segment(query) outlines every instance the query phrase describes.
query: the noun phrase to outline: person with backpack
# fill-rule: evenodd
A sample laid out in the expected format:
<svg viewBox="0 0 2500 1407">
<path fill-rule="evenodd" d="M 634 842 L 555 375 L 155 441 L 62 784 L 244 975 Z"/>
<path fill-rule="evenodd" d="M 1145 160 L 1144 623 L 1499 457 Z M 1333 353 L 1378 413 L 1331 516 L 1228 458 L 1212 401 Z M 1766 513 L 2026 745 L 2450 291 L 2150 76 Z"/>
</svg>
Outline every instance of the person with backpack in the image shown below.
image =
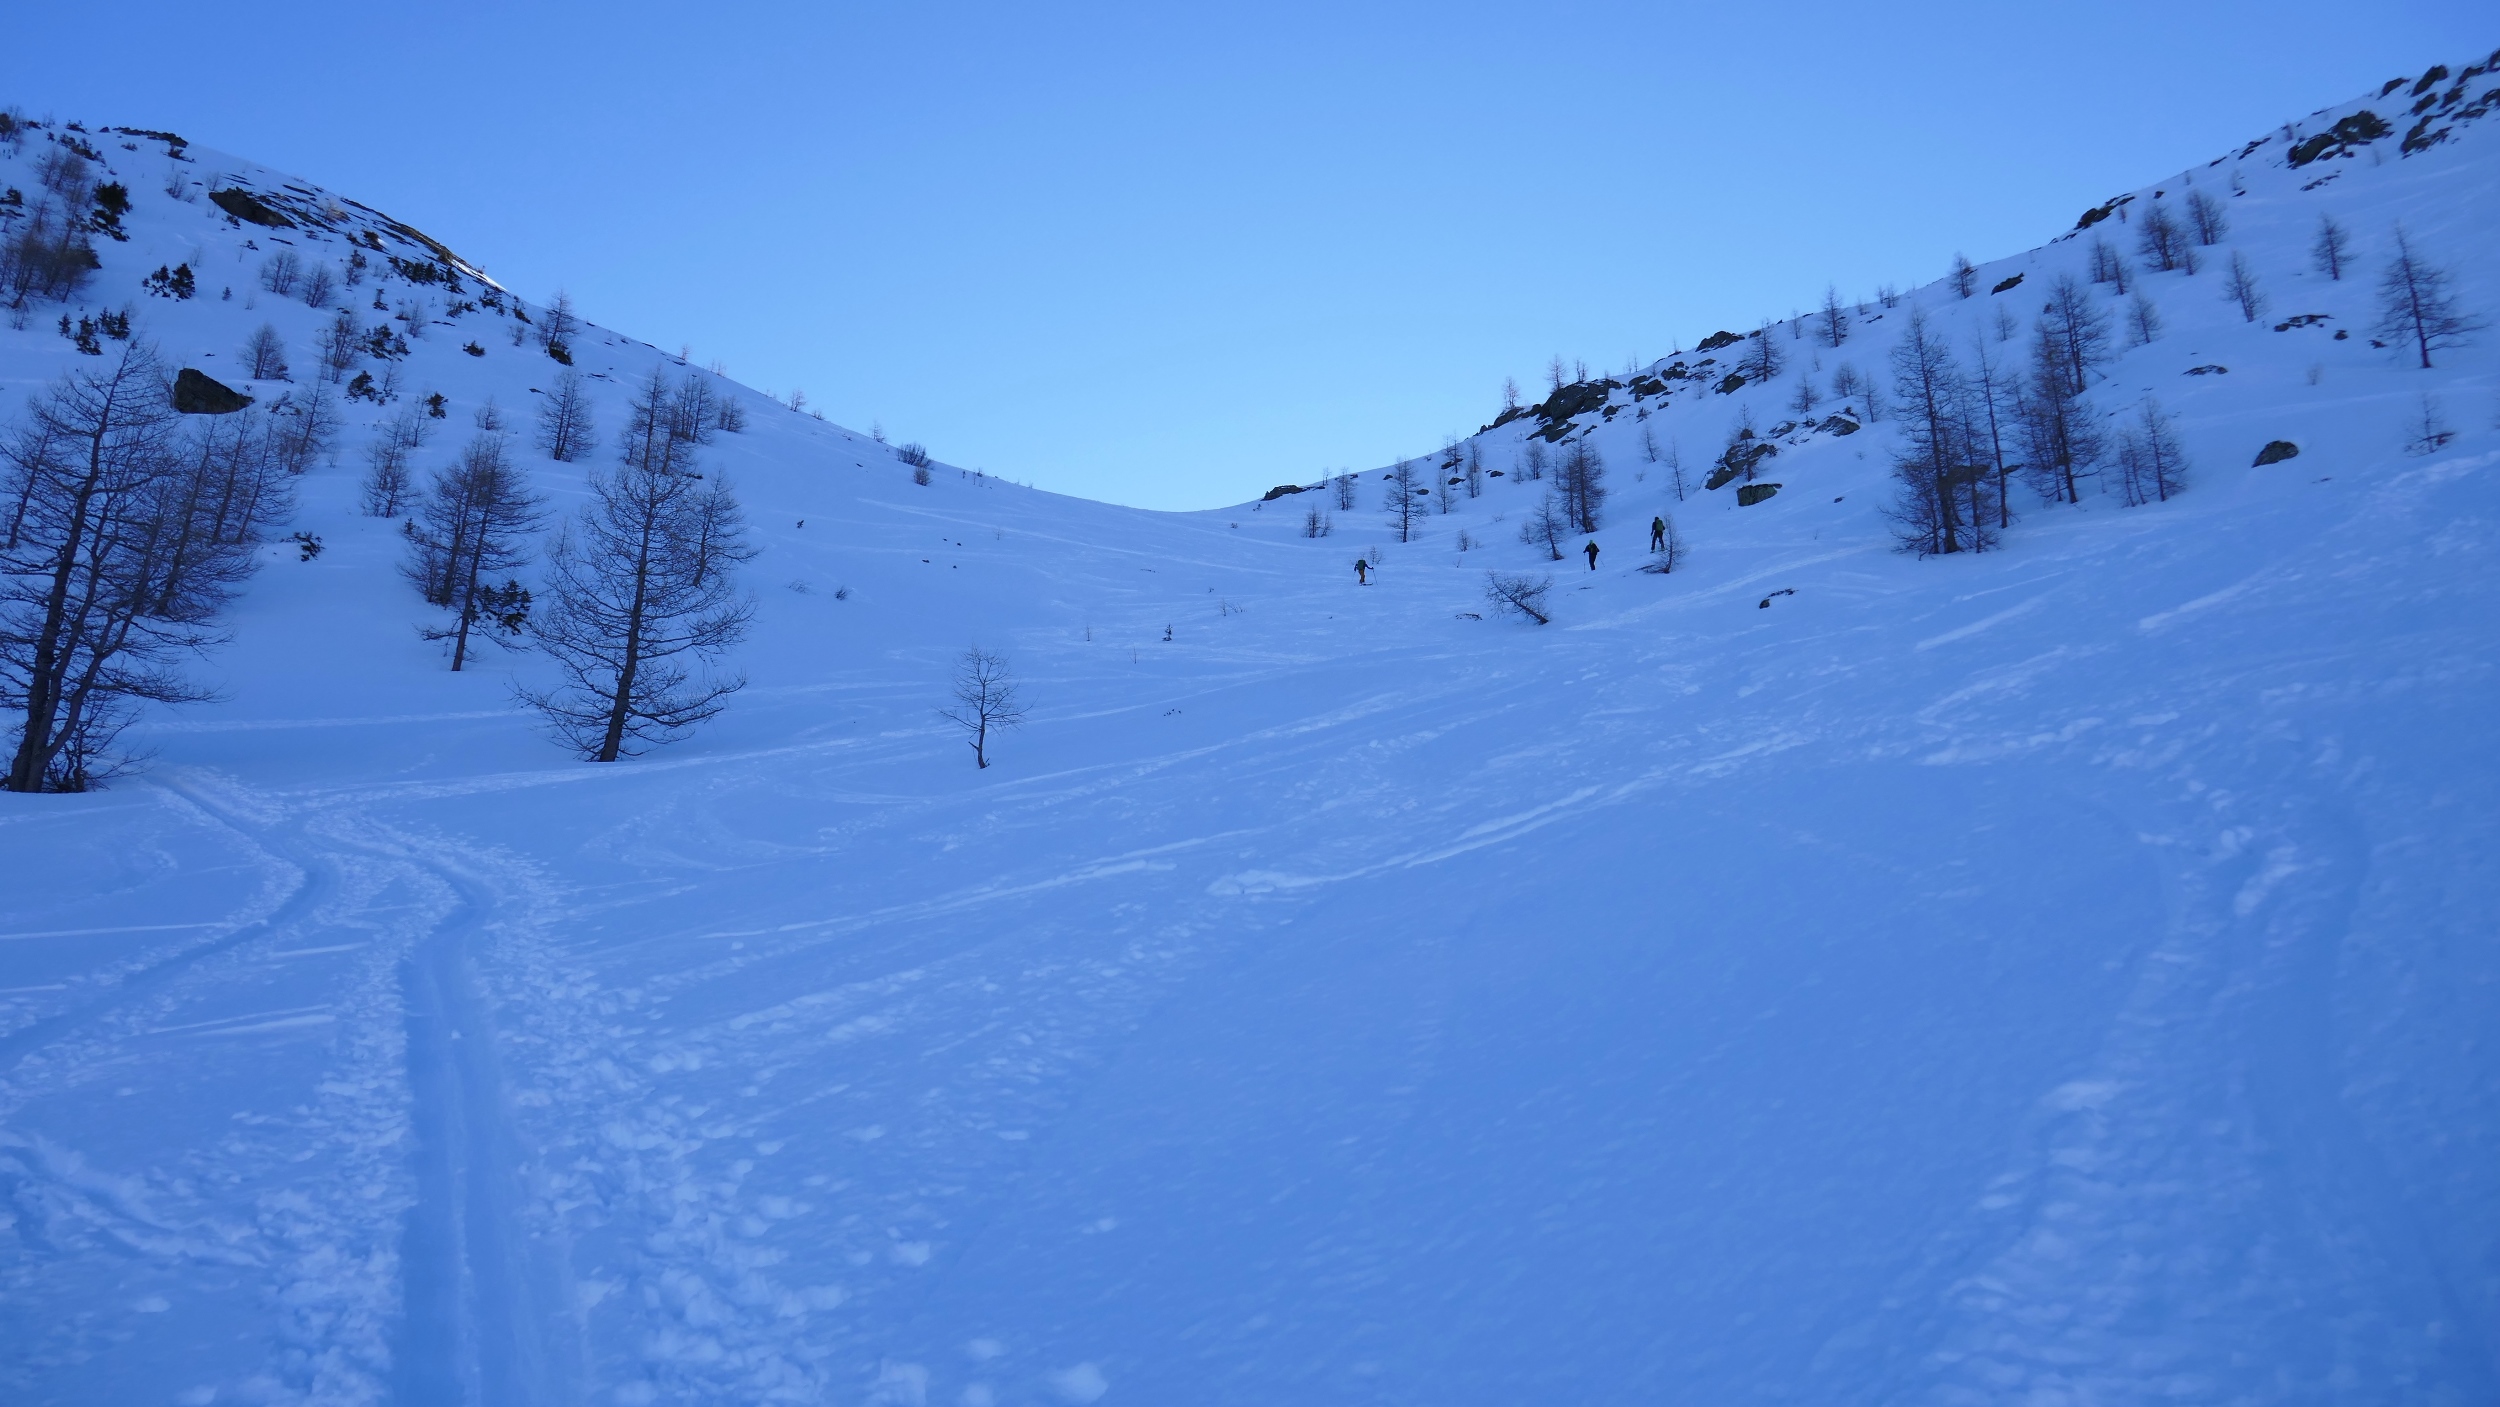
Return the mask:
<svg viewBox="0 0 2500 1407">
<path fill-rule="evenodd" d="M 1655 516 L 1651 525 L 1650 548 L 1654 553 L 1665 549 L 1666 525 L 1663 516 Z"/>
<path fill-rule="evenodd" d="M 1364 558 L 1358 557 L 1355 564 L 1358 580 L 1358 585 L 1367 585 L 1369 565 Z"/>
<path fill-rule="evenodd" d="M 1589 568 L 1593 573 L 1597 568 L 1597 563 L 1600 549 L 1598 544 L 1592 539 L 1583 548 L 1588 560 Z"/>
</svg>

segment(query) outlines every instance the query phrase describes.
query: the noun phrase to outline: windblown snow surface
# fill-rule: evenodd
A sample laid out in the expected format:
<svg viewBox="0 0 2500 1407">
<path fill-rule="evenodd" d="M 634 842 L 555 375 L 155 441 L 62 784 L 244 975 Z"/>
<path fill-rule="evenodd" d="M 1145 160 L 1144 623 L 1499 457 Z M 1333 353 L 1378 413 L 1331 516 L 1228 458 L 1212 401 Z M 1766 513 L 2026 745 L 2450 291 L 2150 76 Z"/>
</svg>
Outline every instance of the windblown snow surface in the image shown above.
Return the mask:
<svg viewBox="0 0 2500 1407">
<path fill-rule="evenodd" d="M 2124 509 L 2104 478 L 2073 508 L 2025 499 L 2000 551 L 1924 561 L 1895 552 L 1882 514 L 1895 424 L 1788 434 L 1757 505 L 1697 485 L 1742 406 L 1773 427 L 1795 376 L 1723 396 L 1695 376 L 1572 422 L 1612 467 L 1599 569 L 1557 562 L 1551 627 L 1493 612 L 1483 573 L 1549 569 L 1518 537 L 1527 416 L 1482 435 L 1488 486 L 1394 542 L 1374 469 L 1328 538 L 1301 535 L 1308 496 L 1164 515 L 1062 498 L 941 466 L 925 488 L 882 446 L 744 391 L 753 423 L 704 451 L 753 519 L 751 686 L 693 740 L 617 766 L 572 761 L 512 699 L 546 664 L 518 653 L 451 675 L 397 569 L 399 526 L 358 513 L 359 448 L 382 416 L 439 389 L 451 416 L 420 464 L 447 461 L 489 394 L 522 425 L 556 368 L 490 312 L 432 303 L 388 413 L 358 403 L 336 464 L 305 476 L 297 520 L 327 551 L 273 545 L 203 674 L 224 697 L 145 719 L 143 768 L 95 794 L 0 799 L 0 1396 L 13 1403 L 964 1404 L 2490 1403 L 2500 1397 L 2500 637 L 2500 334 L 2417 366 L 2369 336 L 2397 221 L 2482 316 L 2500 315 L 2500 123 L 2483 75 L 2369 97 L 2298 124 L 2303 137 L 2369 107 L 2394 130 L 2292 167 L 2284 133 L 2138 193 L 2222 198 L 2231 230 L 2197 274 L 2141 274 L 2168 331 L 2114 359 L 2091 402 L 2118 418 L 2149 393 L 2179 417 L 2194 476 L 2173 501 Z M 254 283 L 278 243 L 334 264 L 375 216 L 344 203 L 280 229 L 235 224 L 201 198 L 212 185 L 288 196 L 288 177 L 194 148 L 172 200 L 161 139 L 90 132 L 135 204 L 87 299 L 212 376 L 267 319 L 309 383 L 317 312 Z M 1913 305 L 1964 348 L 2039 304 L 2106 225 L 1867 310 L 1841 349 L 1784 340 L 1791 366 L 1875 368 Z M 985 772 L 937 716 L 953 657 L 975 641 L 1006 654 L 1036 706 Z M 0 342 L 0 418 L 79 358 L 45 311 Z M 673 358 L 597 328 L 575 341 L 612 445 L 626 383 Z M 2306 255 L 2321 211 L 2353 228 L 2358 270 L 2331 282 Z M 1672 576 L 1639 572 L 1651 515 L 1672 510 L 1691 551 Z M 2271 304 L 2254 324 L 2221 296 L 2229 251 L 2247 254 Z M 141 297 L 140 276 L 179 259 L 200 271 L 195 300 Z M 584 467 L 536 459 L 533 481 L 569 512 Z M 2408 453 L 2428 395 L 2455 438 Z M 23 190 L 55 127 L 0 167 Z M 1695 481 L 1681 503 L 1643 431 Z"/>
</svg>

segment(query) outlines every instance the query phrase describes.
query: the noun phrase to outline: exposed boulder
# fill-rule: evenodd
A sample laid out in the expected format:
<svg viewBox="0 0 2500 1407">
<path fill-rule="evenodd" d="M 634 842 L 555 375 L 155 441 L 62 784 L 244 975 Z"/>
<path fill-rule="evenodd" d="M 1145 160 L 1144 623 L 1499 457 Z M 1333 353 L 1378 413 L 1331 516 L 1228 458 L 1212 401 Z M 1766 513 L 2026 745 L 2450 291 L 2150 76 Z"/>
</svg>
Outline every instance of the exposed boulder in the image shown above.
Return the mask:
<svg viewBox="0 0 2500 1407">
<path fill-rule="evenodd" d="M 1551 441 L 1560 442 L 1570 431 L 1570 423 L 1575 417 L 1603 408 L 1620 383 L 1601 378 L 1594 380 L 1572 383 L 1558 388 L 1532 412 L 1546 424 L 1537 433 Z"/>
<path fill-rule="evenodd" d="M 210 192 L 210 201 L 237 220 L 272 228 L 292 227 L 294 222 L 278 210 L 247 191 L 235 187 Z"/>
<path fill-rule="evenodd" d="M 1729 446 L 1719 459 L 1717 466 L 1705 482 L 1705 490 L 1716 490 L 1739 476 L 1751 477 L 1763 460 L 1776 456 L 1779 447 L 1769 442 L 1744 436 Z"/>
<path fill-rule="evenodd" d="M 2387 122 L 2368 110 L 2361 110 L 2342 118 L 2327 131 L 2312 135 L 2291 148 L 2288 157 L 2290 167 L 2297 168 L 2325 157 L 2348 155 L 2349 149 L 2389 135 L 2393 129 Z"/>
<path fill-rule="evenodd" d="M 253 397 L 233 389 L 195 369 L 186 367 L 179 372 L 173 385 L 173 405 L 178 412 L 186 414 L 221 415 L 240 411 L 253 403 Z"/>
<path fill-rule="evenodd" d="M 2254 467 L 2262 467 L 2294 458 L 2301 452 L 2295 443 L 2285 440 L 2274 440 L 2265 445 L 2258 453 L 2254 461 Z"/>
</svg>

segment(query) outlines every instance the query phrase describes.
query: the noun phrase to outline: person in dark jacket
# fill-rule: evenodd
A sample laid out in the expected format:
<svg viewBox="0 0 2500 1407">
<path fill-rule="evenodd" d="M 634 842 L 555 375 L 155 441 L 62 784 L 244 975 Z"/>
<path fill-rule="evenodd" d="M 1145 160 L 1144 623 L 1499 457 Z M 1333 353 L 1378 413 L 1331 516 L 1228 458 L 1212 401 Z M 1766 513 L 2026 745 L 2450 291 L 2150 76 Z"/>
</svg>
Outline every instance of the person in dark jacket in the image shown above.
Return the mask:
<svg viewBox="0 0 2500 1407">
<path fill-rule="evenodd" d="M 1358 577 L 1358 584 L 1368 584 L 1368 562 L 1359 556 L 1354 566 Z"/>
<path fill-rule="evenodd" d="M 1662 516 L 1653 517 L 1651 528 L 1650 549 L 1654 551 L 1663 551 L 1665 546 L 1666 525 Z"/>
<path fill-rule="evenodd" d="M 1596 541 L 1592 540 L 1587 543 L 1583 549 L 1588 559 L 1589 568 L 1593 573 L 1597 568 L 1597 563 L 1600 549 Z"/>
</svg>

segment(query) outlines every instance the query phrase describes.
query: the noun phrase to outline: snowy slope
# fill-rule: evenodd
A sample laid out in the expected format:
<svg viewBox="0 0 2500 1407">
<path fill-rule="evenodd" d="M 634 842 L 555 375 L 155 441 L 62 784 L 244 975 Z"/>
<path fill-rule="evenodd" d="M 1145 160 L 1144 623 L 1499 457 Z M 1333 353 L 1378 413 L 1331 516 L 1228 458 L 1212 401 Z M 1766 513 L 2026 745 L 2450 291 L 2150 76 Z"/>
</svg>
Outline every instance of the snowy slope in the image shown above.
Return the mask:
<svg viewBox="0 0 2500 1407">
<path fill-rule="evenodd" d="M 2499 297 L 2500 139 L 2485 73 L 2370 97 L 2135 194 L 2216 192 L 2232 226 L 2199 275 L 2145 275 L 2168 331 L 2116 359 L 2093 404 L 2121 415 L 2150 393 L 2177 415 L 2195 474 L 2168 504 L 2021 502 L 2000 551 L 1924 561 L 1896 553 L 1881 514 L 1894 424 L 1786 436 L 1762 504 L 1697 485 L 1745 407 L 1769 431 L 1815 345 L 1782 326 L 1791 374 L 1723 395 L 1690 374 L 1569 421 L 1613 468 L 1600 570 L 1559 562 L 1551 628 L 1493 615 L 1483 571 L 1547 570 L 1518 536 L 1531 414 L 1478 437 L 1491 480 L 1395 544 L 1374 469 L 1329 538 L 1301 536 L 1309 494 L 1189 516 L 1090 505 L 944 469 L 921 487 L 882 445 L 751 396 L 750 428 L 706 450 L 756 524 L 749 690 L 694 741 L 612 768 L 568 761 L 510 701 L 525 655 L 450 675 L 396 573 L 397 527 L 357 512 L 355 449 L 387 412 L 360 405 L 337 465 L 305 476 L 298 520 L 327 550 L 272 548 L 208 674 L 226 697 L 148 721 L 141 774 L 88 796 L 0 798 L 0 1380 L 10 1401 L 536 1403 L 2485 1402 L 2500 1394 L 2500 823 L 2494 819 L 2500 344 L 2487 334 L 2425 372 L 2369 341 L 2373 282 L 2397 220 L 2484 311 Z M 265 319 L 301 348 L 328 314 L 252 289 L 275 239 L 336 259 L 357 227 L 413 259 L 427 244 L 339 201 L 338 229 L 250 227 L 162 192 L 163 142 L 91 132 L 135 201 L 91 291 L 182 364 L 216 367 Z M 1823 362 L 1874 370 L 1913 303 L 1964 344 L 2088 259 L 2089 231 L 1869 309 Z M 413 339 L 402 383 L 449 398 L 439 460 L 488 396 L 520 415 L 554 368 L 483 306 Z M 983 773 L 935 718 L 951 656 L 974 640 L 1007 653 L 1038 705 Z M 0 416 L 80 354 L 42 319 L 0 336 Z M 595 328 L 574 343 L 613 430 L 625 382 L 670 358 Z M 190 173 L 326 213 L 327 194 L 195 148 Z M 2329 282 L 2305 255 L 2320 211 L 2354 229 L 2361 273 Z M 2363 107 L 2393 131 L 2294 167 L 2286 153 Z M 1668 510 L 1692 549 L 1672 576 L 1637 571 L 1649 516 Z M 2240 249 L 2272 302 L 2256 324 L 2222 299 L 2219 265 Z M 205 296 L 150 300 L 137 281 L 183 259 Z M 1692 495 L 1679 502 L 1642 435 L 1681 452 Z M 2427 394 L 2456 436 L 2407 452 Z M 575 503 L 580 468 L 539 461 L 538 486 Z M 38 133 L 0 179 L 32 192 Z"/>
</svg>

